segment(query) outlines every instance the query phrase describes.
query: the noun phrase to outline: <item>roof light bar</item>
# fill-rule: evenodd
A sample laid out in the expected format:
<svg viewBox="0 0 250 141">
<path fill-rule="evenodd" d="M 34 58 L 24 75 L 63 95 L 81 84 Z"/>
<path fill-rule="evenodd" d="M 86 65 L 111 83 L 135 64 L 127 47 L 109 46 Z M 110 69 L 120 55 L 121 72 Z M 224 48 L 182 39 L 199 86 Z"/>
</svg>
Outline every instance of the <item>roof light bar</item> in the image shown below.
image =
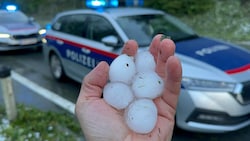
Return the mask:
<svg viewBox="0 0 250 141">
<path fill-rule="evenodd" d="M 6 10 L 11 11 L 16 11 L 17 10 L 17 6 L 15 5 L 6 5 Z"/>
<path fill-rule="evenodd" d="M 86 0 L 86 5 L 88 8 L 92 8 L 96 9 L 100 8 L 113 7 L 118 7 L 119 3 L 118 0 Z"/>
</svg>

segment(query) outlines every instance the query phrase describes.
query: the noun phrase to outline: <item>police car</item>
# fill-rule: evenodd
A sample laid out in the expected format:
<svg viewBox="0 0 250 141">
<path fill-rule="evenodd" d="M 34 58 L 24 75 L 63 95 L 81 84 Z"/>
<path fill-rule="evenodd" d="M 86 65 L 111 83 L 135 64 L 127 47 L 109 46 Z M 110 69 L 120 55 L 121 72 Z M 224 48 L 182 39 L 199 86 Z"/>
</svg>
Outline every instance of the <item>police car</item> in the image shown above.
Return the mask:
<svg viewBox="0 0 250 141">
<path fill-rule="evenodd" d="M 0 51 L 5 51 L 22 49 L 33 48 L 37 48 L 42 47 L 42 36 L 45 32 L 45 30 L 40 28 L 40 25 L 33 20 L 32 18 L 28 18 L 25 14 L 18 10 L 16 6 L 14 5 L 7 5 L 0 9 Z"/>
<path fill-rule="evenodd" d="M 67 76 L 79 82 L 83 79 L 84 75 L 96 66 L 101 61 L 107 61 L 109 64 L 120 53 L 123 45 L 127 40 L 132 39 L 136 40 L 140 46 L 139 50 L 144 50 L 148 48 L 152 39 L 156 34 L 161 33 L 171 37 L 176 44 L 176 55 L 180 58 L 183 68 L 183 76 L 181 89 L 176 116 L 177 127 L 190 131 L 207 132 L 224 132 L 237 130 L 250 125 L 250 52 L 244 48 L 225 42 L 209 38 L 198 36 L 193 30 L 173 16 L 158 10 L 136 7 L 138 8 L 109 8 L 100 10 L 76 10 L 59 13 L 51 23 L 51 29 L 47 31 L 46 37 L 47 43 L 44 48 L 44 52 L 45 58 L 51 69 L 53 76 L 57 79 L 61 79 Z"/>
</svg>

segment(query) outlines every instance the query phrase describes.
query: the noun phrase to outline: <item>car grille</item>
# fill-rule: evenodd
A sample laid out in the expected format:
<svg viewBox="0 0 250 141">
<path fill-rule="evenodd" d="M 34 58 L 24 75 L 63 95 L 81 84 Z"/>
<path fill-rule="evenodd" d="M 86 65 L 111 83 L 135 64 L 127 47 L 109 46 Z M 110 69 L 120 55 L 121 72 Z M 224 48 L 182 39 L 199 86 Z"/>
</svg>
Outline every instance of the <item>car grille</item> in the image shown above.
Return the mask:
<svg viewBox="0 0 250 141">
<path fill-rule="evenodd" d="M 37 32 L 36 34 L 22 35 L 13 35 L 13 38 L 17 40 L 21 39 L 34 38 L 38 38 L 39 36 L 39 35 Z"/>
<path fill-rule="evenodd" d="M 249 104 L 250 102 L 250 81 L 243 83 L 243 88 L 241 94 L 243 102 L 243 104 Z"/>
<path fill-rule="evenodd" d="M 231 116 L 228 114 L 223 112 L 217 111 L 212 111 L 201 109 L 195 109 L 187 119 L 186 122 L 192 121 L 195 122 L 211 124 L 218 125 L 234 125 L 239 124 L 243 122 L 248 121 L 250 118 L 250 114 L 248 114 L 240 116 Z"/>
</svg>

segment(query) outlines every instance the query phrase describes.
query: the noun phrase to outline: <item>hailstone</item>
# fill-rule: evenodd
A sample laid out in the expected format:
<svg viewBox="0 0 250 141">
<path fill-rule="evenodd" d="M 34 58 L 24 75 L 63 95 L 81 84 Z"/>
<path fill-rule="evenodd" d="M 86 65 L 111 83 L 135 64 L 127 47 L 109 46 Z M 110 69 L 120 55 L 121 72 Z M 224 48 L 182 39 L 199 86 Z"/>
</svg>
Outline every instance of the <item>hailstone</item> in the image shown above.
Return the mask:
<svg viewBox="0 0 250 141">
<path fill-rule="evenodd" d="M 109 77 L 109 82 L 104 86 L 103 93 L 103 97 L 106 102 L 110 105 L 119 110 L 126 109 L 124 114 L 125 118 L 125 122 L 129 128 L 133 131 L 137 133 L 145 134 L 151 132 L 154 128 L 156 124 L 157 120 L 157 110 L 156 106 L 153 101 L 153 99 L 161 95 L 164 88 L 164 81 L 158 75 L 155 71 L 156 64 L 153 55 L 148 51 L 143 51 L 137 53 L 134 58 L 125 54 L 119 56 L 110 64 Z"/>
<path fill-rule="evenodd" d="M 156 72 L 152 71 L 147 71 L 149 72 L 140 72 L 136 74 L 133 80 L 132 85 L 132 89 L 134 93 L 134 95 L 138 98 L 148 98 L 153 99 L 161 95 L 162 92 L 164 87 L 164 83 L 162 79 L 160 78 Z"/>
<path fill-rule="evenodd" d="M 131 88 L 127 85 L 123 83 L 117 82 L 113 82 L 109 83 L 104 86 L 103 95 L 104 100 L 110 105 L 119 110 L 124 109 L 130 104 L 134 97 Z"/>
<path fill-rule="evenodd" d="M 142 52 L 138 52 L 135 57 L 135 63 L 137 72 L 150 71 L 155 71 L 156 63 L 155 63 L 153 55 L 148 51 L 140 51 Z"/>
<path fill-rule="evenodd" d="M 123 54 L 119 56 L 114 60 L 113 61 L 110 66 L 109 74 L 109 78 L 111 82 L 124 82 L 122 83 L 130 84 L 136 71 L 135 63 L 134 62 L 133 57 L 129 56 L 125 54 Z"/>
<path fill-rule="evenodd" d="M 152 131 L 157 121 L 157 110 L 156 106 L 152 100 L 148 99 L 139 99 L 134 101 L 133 101 L 126 110 L 125 113 L 125 120 L 129 128 L 133 131 L 137 133 L 146 134 Z"/>
</svg>

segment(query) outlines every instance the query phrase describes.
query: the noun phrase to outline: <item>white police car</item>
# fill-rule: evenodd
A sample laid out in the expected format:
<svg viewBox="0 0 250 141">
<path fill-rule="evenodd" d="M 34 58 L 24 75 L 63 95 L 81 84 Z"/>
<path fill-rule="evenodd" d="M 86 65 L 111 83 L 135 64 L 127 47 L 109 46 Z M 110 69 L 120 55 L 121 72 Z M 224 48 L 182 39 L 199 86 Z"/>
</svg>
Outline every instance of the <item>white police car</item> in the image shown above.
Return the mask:
<svg viewBox="0 0 250 141">
<path fill-rule="evenodd" d="M 233 131 L 250 125 L 250 51 L 232 44 L 196 35 L 191 29 L 174 17 L 161 11 L 157 10 L 142 8 L 110 8 L 99 10 L 77 10 L 60 13 L 54 19 L 51 24 L 51 28 L 46 35 L 47 43 L 44 49 L 45 58 L 49 64 L 53 75 L 56 79 L 60 79 L 66 76 L 75 80 L 81 82 L 85 74 L 95 67 L 98 62 L 104 60 L 110 63 L 121 51 L 122 46 L 128 39 L 135 39 L 138 43 L 141 50 L 147 49 L 154 35 L 158 33 L 163 33 L 171 37 L 176 43 L 176 55 L 180 58 L 183 68 L 183 77 L 181 90 L 176 117 L 177 126 L 186 130 L 202 132 L 222 132 Z"/>
<path fill-rule="evenodd" d="M 42 36 L 45 32 L 45 30 L 41 29 L 40 30 L 40 25 L 32 20 L 32 18 L 28 18 L 25 14 L 18 10 L 16 6 L 14 5 L 7 5 L 3 7 L 5 8 L 0 9 L 0 51 L 5 51 L 22 49 L 33 48 L 37 48 L 42 47 Z"/>
</svg>

